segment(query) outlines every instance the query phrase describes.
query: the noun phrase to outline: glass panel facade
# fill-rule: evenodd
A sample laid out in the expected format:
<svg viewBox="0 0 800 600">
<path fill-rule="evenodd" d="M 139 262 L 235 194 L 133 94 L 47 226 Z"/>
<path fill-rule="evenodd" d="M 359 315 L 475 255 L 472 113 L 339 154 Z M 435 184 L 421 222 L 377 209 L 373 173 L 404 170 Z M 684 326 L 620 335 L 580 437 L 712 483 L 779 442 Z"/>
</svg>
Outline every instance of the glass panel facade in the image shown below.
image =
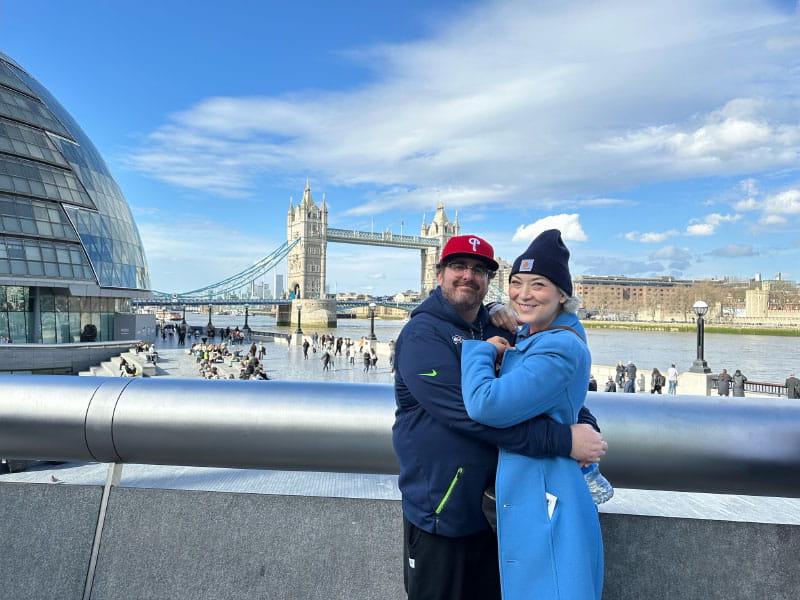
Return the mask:
<svg viewBox="0 0 800 600">
<path fill-rule="evenodd" d="M 6 152 L 36 160 L 48 162 L 64 168 L 69 168 L 67 163 L 44 132 L 27 126 L 0 118 L 0 152 Z"/>
<path fill-rule="evenodd" d="M 16 158 L 5 155 L 0 155 L 0 191 L 27 195 L 45 199 L 59 201 L 94 208 L 94 205 L 81 184 L 71 172 L 28 160 Z"/>
<path fill-rule="evenodd" d="M 11 68 L 1 61 L 0 62 L 0 85 L 12 88 L 27 94 L 33 95 L 33 93 L 14 73 Z"/>
<path fill-rule="evenodd" d="M 114 310 L 110 308 L 123 299 L 111 298 L 96 298 L 91 310 L 82 312 L 80 299 L 60 293 L 49 288 L 38 288 L 41 331 L 39 339 L 34 339 L 35 289 L 19 286 L 0 286 L 0 335 L 1 341 L 10 341 L 16 343 L 76 343 L 80 341 L 81 333 L 86 324 L 92 324 L 97 328 L 98 332 L 96 341 L 109 341 L 113 339 Z"/>
<path fill-rule="evenodd" d="M 59 243 L 46 240 L 15 238 L 0 235 L 0 276 L 12 274 L 24 277 L 31 276 L 95 282 L 95 278 L 87 258 L 80 245 Z"/>
<path fill-rule="evenodd" d="M 70 138 L 70 134 L 65 129 L 44 105 L 31 97 L 5 87 L 0 87 L 0 115 L 54 132 Z"/>
<path fill-rule="evenodd" d="M 72 241 L 79 241 L 78 236 L 63 210 L 60 204 L 38 201 L 26 198 L 0 194 L 0 233 L 21 233 L 43 237 Z"/>
<path fill-rule="evenodd" d="M 68 215 L 72 221 L 89 256 L 101 286 L 150 290 L 150 277 L 140 237 L 131 213 L 123 194 L 95 147 L 82 130 L 55 98 L 37 81 L 24 71 L 15 66 L 11 66 L 11 71 L 26 84 L 68 130 L 74 143 L 62 137 L 50 136 L 50 140 L 67 162 L 80 181 L 96 207 L 97 211 L 83 210 L 74 206 L 65 206 Z"/>
</svg>

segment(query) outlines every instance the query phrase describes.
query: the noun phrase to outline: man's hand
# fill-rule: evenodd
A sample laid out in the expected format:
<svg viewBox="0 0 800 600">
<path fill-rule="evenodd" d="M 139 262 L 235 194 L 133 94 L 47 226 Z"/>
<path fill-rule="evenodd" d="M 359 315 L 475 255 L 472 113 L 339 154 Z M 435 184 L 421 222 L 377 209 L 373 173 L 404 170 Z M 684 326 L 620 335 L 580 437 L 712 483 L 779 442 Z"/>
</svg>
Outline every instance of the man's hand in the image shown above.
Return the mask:
<svg viewBox="0 0 800 600">
<path fill-rule="evenodd" d="M 513 333 L 516 332 L 519 323 L 517 315 L 514 310 L 510 308 L 510 306 L 498 303 L 491 307 L 490 314 L 491 322 L 496 326 L 507 330 Z"/>
<path fill-rule="evenodd" d="M 500 336 L 492 336 L 485 341 L 492 344 L 495 348 L 496 352 L 496 362 L 500 362 L 503 356 L 506 349 L 510 347 L 510 343 L 504 338 Z"/>
<path fill-rule="evenodd" d="M 572 450 L 570 456 L 580 463 L 581 467 L 592 463 L 599 462 L 605 454 L 608 447 L 601 434 L 594 430 L 591 425 L 585 424 L 575 424 L 570 427 L 572 434 Z"/>
</svg>

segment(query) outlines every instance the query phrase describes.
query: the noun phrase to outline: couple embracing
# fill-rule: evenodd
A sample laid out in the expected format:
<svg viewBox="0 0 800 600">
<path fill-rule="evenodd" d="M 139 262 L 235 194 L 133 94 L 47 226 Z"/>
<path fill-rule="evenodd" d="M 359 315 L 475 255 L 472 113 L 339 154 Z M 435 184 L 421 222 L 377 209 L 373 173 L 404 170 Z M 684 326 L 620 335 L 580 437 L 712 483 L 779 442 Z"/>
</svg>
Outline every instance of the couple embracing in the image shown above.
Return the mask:
<svg viewBox="0 0 800 600">
<path fill-rule="evenodd" d="M 582 471 L 592 468 L 608 448 L 591 413 L 583 406 L 592 364 L 585 333 L 575 313 L 577 309 L 568 263 L 570 254 L 556 229 L 540 234 L 514 263 L 507 286 L 513 312 L 500 308 L 493 321 L 483 301 L 498 267 L 491 244 L 477 236 L 455 236 L 444 246 L 437 268 L 438 287 L 415 311 L 396 342 L 395 385 L 397 408 L 392 440 L 399 460 L 404 524 L 404 581 L 410 600 L 440 600 L 600 599 L 603 581 L 603 548 L 597 511 Z M 495 488 L 497 536 L 483 511 Z"/>
</svg>

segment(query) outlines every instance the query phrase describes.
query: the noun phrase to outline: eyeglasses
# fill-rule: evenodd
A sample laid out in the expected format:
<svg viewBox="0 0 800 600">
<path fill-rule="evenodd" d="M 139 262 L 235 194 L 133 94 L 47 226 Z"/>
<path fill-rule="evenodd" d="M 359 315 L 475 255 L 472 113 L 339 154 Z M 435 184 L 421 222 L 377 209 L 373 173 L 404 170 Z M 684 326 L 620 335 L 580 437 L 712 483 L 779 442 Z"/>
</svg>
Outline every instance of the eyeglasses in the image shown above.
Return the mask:
<svg viewBox="0 0 800 600">
<path fill-rule="evenodd" d="M 484 277 L 489 275 L 491 271 L 486 267 L 482 265 L 476 265 L 470 266 L 458 262 L 448 263 L 447 267 L 457 274 L 462 275 L 465 271 L 470 270 L 477 277 Z"/>
</svg>

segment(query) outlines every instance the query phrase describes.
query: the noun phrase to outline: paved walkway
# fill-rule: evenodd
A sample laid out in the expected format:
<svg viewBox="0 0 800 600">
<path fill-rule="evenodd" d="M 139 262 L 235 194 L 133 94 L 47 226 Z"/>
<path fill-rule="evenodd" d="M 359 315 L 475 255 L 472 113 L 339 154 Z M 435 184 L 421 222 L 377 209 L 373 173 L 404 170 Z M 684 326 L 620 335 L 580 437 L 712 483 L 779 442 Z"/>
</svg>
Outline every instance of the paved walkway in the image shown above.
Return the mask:
<svg viewBox="0 0 800 600">
<path fill-rule="evenodd" d="M 303 360 L 302 349 L 292 344 L 289 348 L 283 342 L 265 342 L 266 353 L 263 363 L 268 376 L 272 379 L 282 380 L 327 381 L 358 383 L 393 383 L 393 377 L 386 356 L 379 355 L 377 369 L 363 372 L 363 361 L 357 356 L 354 364 L 348 364 L 344 356 L 334 356 L 334 368 L 329 371 L 323 371 L 320 351 L 315 354 L 310 351 L 308 360 Z M 192 346 L 188 343 L 184 348 L 168 338 L 166 341 L 158 340 L 156 345 L 159 355 L 158 367 L 162 370 L 160 376 L 192 378 L 199 377 L 197 362 L 195 357 L 185 352 Z M 250 343 L 235 347 L 240 348 L 244 354 L 249 350 Z"/>
</svg>

